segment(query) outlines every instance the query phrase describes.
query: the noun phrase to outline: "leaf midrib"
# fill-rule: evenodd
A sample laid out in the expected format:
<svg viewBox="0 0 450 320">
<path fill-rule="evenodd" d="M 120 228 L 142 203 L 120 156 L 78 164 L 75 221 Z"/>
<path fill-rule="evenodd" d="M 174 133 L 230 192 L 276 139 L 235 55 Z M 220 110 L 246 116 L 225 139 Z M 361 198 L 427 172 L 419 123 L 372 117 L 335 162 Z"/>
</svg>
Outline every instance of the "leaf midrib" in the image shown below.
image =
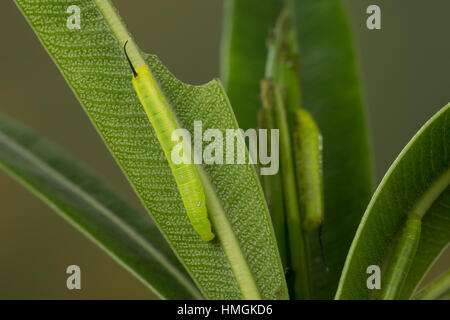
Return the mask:
<svg viewBox="0 0 450 320">
<path fill-rule="evenodd" d="M 415 204 L 412 210 L 414 212 L 423 218 L 423 217 L 436 200 L 445 190 L 449 186 L 450 182 L 450 168 L 446 169 L 426 190 Z"/>
</svg>

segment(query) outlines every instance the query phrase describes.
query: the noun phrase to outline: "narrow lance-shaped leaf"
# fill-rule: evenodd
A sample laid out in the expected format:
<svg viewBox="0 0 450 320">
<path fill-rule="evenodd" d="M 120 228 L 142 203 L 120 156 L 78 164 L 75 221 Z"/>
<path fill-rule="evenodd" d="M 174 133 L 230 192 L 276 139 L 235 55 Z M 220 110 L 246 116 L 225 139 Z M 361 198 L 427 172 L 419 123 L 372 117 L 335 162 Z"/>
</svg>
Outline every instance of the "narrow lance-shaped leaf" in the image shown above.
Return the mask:
<svg viewBox="0 0 450 320">
<path fill-rule="evenodd" d="M 293 124 L 296 112 L 300 110 L 300 90 L 298 68 L 298 54 L 296 44 L 295 29 L 293 28 L 292 17 L 288 11 L 283 11 L 278 19 L 272 36 L 268 39 L 269 47 L 265 75 L 267 82 L 273 82 L 274 112 L 276 123 L 280 131 L 280 152 L 281 174 L 283 185 L 282 191 L 286 206 L 285 212 L 286 216 L 290 255 L 290 266 L 292 270 L 291 279 L 288 283 L 293 299 L 311 299 L 311 289 L 309 263 L 309 245 L 306 232 L 304 232 L 300 209 L 298 184 L 295 163 L 296 145 L 293 138 L 295 129 Z"/>
<path fill-rule="evenodd" d="M 318 128 L 311 116 L 305 109 L 301 108 L 301 95 L 298 49 L 296 33 L 293 23 L 291 11 L 284 10 L 278 20 L 270 41 L 266 70 L 266 77 L 272 81 L 283 94 L 283 111 L 275 107 L 275 115 L 278 120 L 285 119 L 278 122 L 280 129 L 280 137 L 283 186 L 282 190 L 288 204 L 286 212 L 288 222 L 287 227 L 289 232 L 292 264 L 295 287 L 295 298 L 310 297 L 309 288 L 299 288 L 298 284 L 311 282 L 308 276 L 310 272 L 308 231 L 313 231 L 317 232 L 323 221 L 323 199 L 321 161 L 321 140 Z M 299 259 L 304 262 L 305 272 L 299 269 Z M 296 237 L 291 236 L 296 233 Z M 302 242 L 304 246 L 299 246 Z"/>
<path fill-rule="evenodd" d="M 65 77 L 145 206 L 151 214 L 181 261 L 206 298 L 234 299 L 247 297 L 249 287 L 253 298 L 259 296 L 266 299 L 287 298 L 287 292 L 282 268 L 269 216 L 260 185 L 253 165 L 202 165 L 199 170 L 206 195 L 209 213 L 220 241 L 203 242 L 194 230 L 188 219 L 167 161 L 131 84 L 131 72 L 123 54 L 122 45 L 127 40 L 131 40 L 128 52 L 132 59 L 148 65 L 160 88 L 181 126 L 193 134 L 194 122 L 201 119 L 203 130 L 217 129 L 223 134 L 226 129 L 238 129 L 237 124 L 227 98 L 219 81 L 213 81 L 204 86 L 196 87 L 183 84 L 174 78 L 159 62 L 156 58 L 142 55 L 130 37 L 113 7 L 105 0 L 94 0 L 74 2 L 81 8 L 83 22 L 81 30 L 66 30 L 66 2 L 57 2 L 16 0 L 16 2 Z"/>
<path fill-rule="evenodd" d="M 384 261 L 389 258 L 389 252 L 396 243 L 395 237 L 403 227 L 407 216 L 411 211 L 422 217 L 422 225 L 419 244 L 401 294 L 400 298 L 409 299 L 422 278 L 435 260 L 450 242 L 450 187 L 449 151 L 450 131 L 450 103 L 440 111 L 427 122 L 412 139 L 395 161 L 383 179 L 369 204 L 351 247 L 345 266 L 336 296 L 337 299 L 369 299 L 375 293 L 367 288 L 366 281 L 369 275 L 365 272 L 369 265 L 378 265 L 385 270 L 390 267 Z"/>
<path fill-rule="evenodd" d="M 302 92 L 302 107 L 310 112 L 317 123 L 323 137 L 323 168 L 325 207 L 323 233 L 323 242 L 329 268 L 328 273 L 322 262 L 319 244 L 315 234 L 311 234 L 310 242 L 312 246 L 311 250 L 313 297 L 317 299 L 330 299 L 335 292 L 348 250 L 365 208 L 369 202 L 372 191 L 372 175 L 371 160 L 364 112 L 349 24 L 340 0 L 322 0 L 306 1 L 286 0 L 287 5 L 294 12 L 299 42 L 301 84 Z"/>
<path fill-rule="evenodd" d="M 162 298 L 173 299 L 201 299 L 202 296 L 154 223 L 149 216 L 136 210 L 124 201 L 105 184 L 57 148 L 30 130 L 0 115 L 0 167 L 24 185 L 110 255 Z"/>
<path fill-rule="evenodd" d="M 257 127 L 257 113 L 261 105 L 259 84 L 264 75 L 267 53 L 266 43 L 271 29 L 275 26 L 275 22 L 282 7 L 282 1 L 278 0 L 225 0 L 224 31 L 222 41 L 222 50 L 221 77 L 236 114 L 237 119 L 241 127 L 245 129 Z"/>
</svg>

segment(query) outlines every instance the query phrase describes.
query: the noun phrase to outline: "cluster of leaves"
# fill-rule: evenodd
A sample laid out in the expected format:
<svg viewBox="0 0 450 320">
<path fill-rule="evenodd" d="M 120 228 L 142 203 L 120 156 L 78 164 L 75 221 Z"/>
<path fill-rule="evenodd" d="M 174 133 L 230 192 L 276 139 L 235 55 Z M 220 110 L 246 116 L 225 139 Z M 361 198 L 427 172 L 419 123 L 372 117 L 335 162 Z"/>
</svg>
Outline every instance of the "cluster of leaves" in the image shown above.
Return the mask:
<svg viewBox="0 0 450 320">
<path fill-rule="evenodd" d="M 286 1 L 284 5 L 292 16 L 302 88 L 296 85 L 300 106 L 312 114 L 323 135 L 323 189 L 325 194 L 323 240 L 330 271 L 323 265 L 317 237 L 301 236 L 305 240 L 304 251 L 299 257 L 305 263 L 302 290 L 288 290 L 281 261 L 293 261 L 295 252 L 287 253 L 283 244 L 284 222 L 274 224 L 278 240 L 277 244 L 263 189 L 252 165 L 203 165 L 206 195 L 209 200 L 208 211 L 219 227 L 227 231 L 217 241 L 202 242 L 190 224 L 168 164 L 131 84 L 129 68 L 122 52 L 122 43 L 130 37 L 111 3 L 106 0 L 75 1 L 83 13 L 83 29 L 68 32 L 66 28 L 66 3 L 61 1 L 15 0 L 18 6 L 57 65 L 150 215 L 141 214 L 75 161 L 31 131 L 5 117 L 0 117 L 0 166 L 47 203 L 164 299 L 236 299 L 254 297 L 265 299 L 307 298 L 330 299 L 336 294 L 336 299 L 367 299 L 373 297 L 366 285 L 366 267 L 376 264 L 386 269 L 386 256 L 411 209 L 433 200 L 424 213 L 421 239 L 400 298 L 411 298 L 425 273 L 450 241 L 449 210 L 448 105 L 425 124 L 396 160 L 372 197 L 370 155 L 349 27 L 340 0 Z M 217 79 L 199 88 L 184 84 L 173 77 L 155 57 L 142 54 L 179 123 L 192 132 L 194 120 L 202 120 L 204 129 L 213 128 L 223 130 L 238 127 L 234 114 L 242 128 L 256 127 L 257 113 L 260 106 L 260 82 L 267 74 L 266 39 L 282 9 L 282 1 L 227 0 L 222 75 L 227 94 Z M 444 276 L 418 297 L 440 297 L 448 288 L 448 276 Z M 282 199 L 277 205 L 286 206 Z"/>
</svg>

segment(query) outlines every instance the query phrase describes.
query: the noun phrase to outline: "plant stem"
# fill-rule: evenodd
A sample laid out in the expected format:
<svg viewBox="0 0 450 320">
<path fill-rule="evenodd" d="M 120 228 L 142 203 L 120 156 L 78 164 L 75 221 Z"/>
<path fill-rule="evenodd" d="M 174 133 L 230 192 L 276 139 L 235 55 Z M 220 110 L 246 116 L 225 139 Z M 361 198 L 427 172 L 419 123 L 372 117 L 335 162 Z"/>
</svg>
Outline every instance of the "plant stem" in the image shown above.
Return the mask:
<svg viewBox="0 0 450 320">
<path fill-rule="evenodd" d="M 276 175 L 267 175 L 261 176 L 262 183 L 267 203 L 271 217 L 283 267 L 288 268 L 288 248 L 286 231 L 285 210 L 284 201 L 282 193 L 282 183 L 280 173 L 279 171 Z M 273 108 L 271 104 L 266 102 L 271 98 L 262 96 L 264 102 L 259 114 L 260 128 L 263 129 L 272 130 L 276 128 Z M 268 146 L 272 145 L 271 135 L 268 132 Z M 270 155 L 274 155 L 275 150 L 270 149 Z"/>
<path fill-rule="evenodd" d="M 276 123 L 280 131 L 280 153 L 284 195 L 286 204 L 288 233 L 292 268 L 294 272 L 294 286 L 295 298 L 300 299 L 311 299 L 309 271 L 309 259 L 300 219 L 299 207 L 298 207 L 296 183 L 295 178 L 296 177 L 293 163 L 291 141 L 284 103 L 280 88 L 277 86 L 273 87 Z"/>
</svg>

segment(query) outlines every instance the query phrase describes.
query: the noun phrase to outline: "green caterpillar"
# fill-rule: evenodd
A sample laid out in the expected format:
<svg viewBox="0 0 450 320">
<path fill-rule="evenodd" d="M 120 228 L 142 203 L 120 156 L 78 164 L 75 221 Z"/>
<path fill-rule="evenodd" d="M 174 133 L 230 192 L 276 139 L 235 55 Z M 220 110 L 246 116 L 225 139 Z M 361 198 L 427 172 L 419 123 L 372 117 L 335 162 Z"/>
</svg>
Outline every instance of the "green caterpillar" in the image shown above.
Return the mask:
<svg viewBox="0 0 450 320">
<path fill-rule="evenodd" d="M 324 218 L 323 172 L 322 167 L 322 138 L 318 126 L 309 112 L 304 109 L 295 110 L 293 122 L 294 126 L 293 141 L 295 160 L 298 195 L 302 226 L 307 231 L 318 230 L 318 237 L 323 263 L 328 272 L 328 265 L 326 259 L 322 238 L 322 226 Z"/>
<path fill-rule="evenodd" d="M 172 140 L 172 133 L 179 128 L 169 108 L 165 98 L 160 92 L 155 81 L 146 65 L 142 65 L 134 68 L 127 54 L 126 49 L 127 42 L 124 43 L 124 52 L 133 73 L 132 83 L 142 105 L 161 145 L 170 167 L 183 201 L 188 217 L 191 222 L 193 227 L 203 241 L 209 241 L 213 239 L 214 235 L 211 230 L 211 224 L 208 218 L 204 191 L 199 176 L 193 163 L 184 163 L 176 164 L 172 161 L 171 156 L 172 149 L 181 142 Z M 183 155 L 190 154 L 188 151 L 191 146 L 186 146 L 183 141 Z"/>
<path fill-rule="evenodd" d="M 310 231 L 320 227 L 324 218 L 324 207 L 322 179 L 322 139 L 318 127 L 309 112 L 303 109 L 299 109 L 295 111 L 294 145 L 296 169 L 300 208 L 302 213 L 302 225 L 305 230 Z"/>
</svg>

